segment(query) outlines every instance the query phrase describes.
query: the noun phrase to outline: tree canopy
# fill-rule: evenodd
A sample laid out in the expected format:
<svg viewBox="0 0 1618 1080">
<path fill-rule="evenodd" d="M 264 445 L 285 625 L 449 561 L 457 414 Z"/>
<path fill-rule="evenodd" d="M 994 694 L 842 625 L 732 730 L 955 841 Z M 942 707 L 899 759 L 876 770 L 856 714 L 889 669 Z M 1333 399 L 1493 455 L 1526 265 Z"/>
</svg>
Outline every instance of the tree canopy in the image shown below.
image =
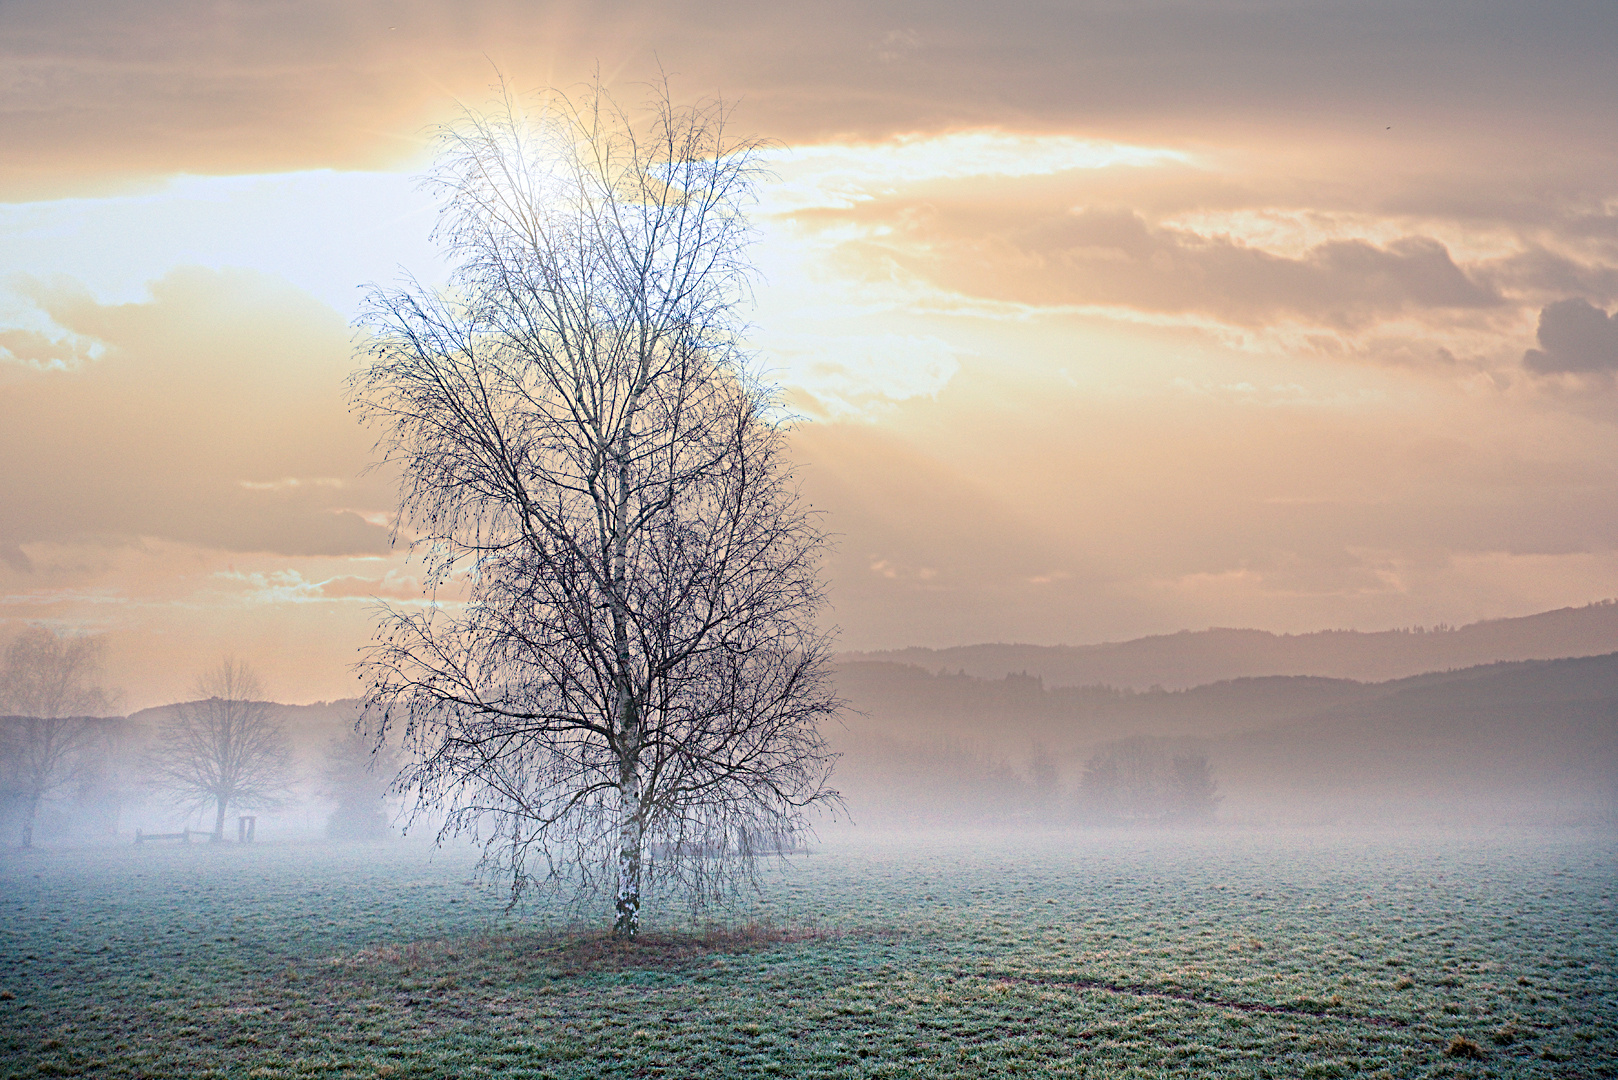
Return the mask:
<svg viewBox="0 0 1618 1080">
<path fill-rule="evenodd" d="M 445 290 L 410 282 L 370 294 L 363 367 L 352 380 L 356 408 L 381 430 L 382 457 L 402 471 L 398 528 L 425 564 L 430 589 L 461 589 L 464 600 L 388 610 L 364 663 L 369 716 L 380 739 L 397 730 L 411 757 L 402 784 L 420 809 L 443 814 L 444 833 L 476 836 L 493 868 L 508 874 L 514 898 L 536 882 L 614 898 L 615 934 L 637 933 L 643 884 L 667 886 L 699 905 L 722 897 L 751 876 L 757 855 L 789 846 L 808 825 L 809 808 L 835 801 L 821 725 L 840 705 L 827 680 L 828 637 L 819 629 L 821 530 L 799 497 L 775 400 L 751 369 L 741 336 L 749 279 L 747 212 L 760 177 L 760 143 L 731 136 L 722 102 L 677 106 L 662 86 L 633 114 L 598 86 L 575 96 L 548 92 L 522 111 L 511 97 L 444 130 L 429 184 L 442 200 L 436 236 L 455 267 Z"/>
</svg>

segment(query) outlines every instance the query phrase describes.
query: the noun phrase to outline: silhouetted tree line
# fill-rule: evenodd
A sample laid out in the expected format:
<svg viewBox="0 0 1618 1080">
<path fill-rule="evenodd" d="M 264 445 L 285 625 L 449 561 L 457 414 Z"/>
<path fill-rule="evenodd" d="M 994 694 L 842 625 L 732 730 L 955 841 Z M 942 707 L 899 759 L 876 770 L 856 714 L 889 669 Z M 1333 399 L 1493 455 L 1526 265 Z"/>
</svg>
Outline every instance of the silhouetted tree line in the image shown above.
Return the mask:
<svg viewBox="0 0 1618 1080">
<path fill-rule="evenodd" d="M 1212 820 L 1220 800 L 1209 759 L 1199 751 L 1171 753 L 1157 740 L 1141 737 L 1117 741 L 1100 749 L 1089 758 L 1077 791 L 1077 808 L 1082 819 L 1099 824 L 1135 824 L 1204 823 Z"/>
<path fill-rule="evenodd" d="M 1080 753 L 1058 751 L 1039 743 L 1017 761 L 980 743 L 943 736 L 927 740 L 901 740 L 879 737 L 845 741 L 841 746 L 845 789 L 873 825 L 1061 828 L 1079 825 L 1158 826 L 1211 823 L 1221 799 L 1213 766 L 1208 756 L 1192 740 L 1144 737 L 1116 740 Z"/>
<path fill-rule="evenodd" d="M 327 747 L 320 776 L 322 797 L 334 803 L 325 827 L 330 839 L 371 841 L 385 839 L 392 834 L 392 814 L 388 799 L 392 782 L 401 765 L 400 755 L 391 747 L 376 748 L 371 740 L 357 731 L 351 731 L 331 740 Z"/>
</svg>

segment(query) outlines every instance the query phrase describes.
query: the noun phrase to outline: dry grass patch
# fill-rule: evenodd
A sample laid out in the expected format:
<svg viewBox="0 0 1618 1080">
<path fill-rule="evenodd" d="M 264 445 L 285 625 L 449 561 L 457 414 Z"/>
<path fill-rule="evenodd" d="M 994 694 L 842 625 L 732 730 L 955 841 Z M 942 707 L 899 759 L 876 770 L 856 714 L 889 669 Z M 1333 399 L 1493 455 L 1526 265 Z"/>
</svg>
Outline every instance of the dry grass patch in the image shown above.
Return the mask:
<svg viewBox="0 0 1618 1080">
<path fill-rule="evenodd" d="M 351 955 L 331 958 L 330 967 L 352 972 L 382 969 L 444 973 L 482 970 L 518 974 L 541 969 L 554 976 L 571 978 L 589 974 L 638 970 L 675 970 L 696 966 L 716 956 L 749 954 L 786 945 L 843 938 L 842 931 L 751 922 L 735 926 L 717 926 L 695 931 L 644 932 L 631 942 L 614 939 L 606 932 L 554 931 L 480 934 L 369 947 Z"/>
</svg>

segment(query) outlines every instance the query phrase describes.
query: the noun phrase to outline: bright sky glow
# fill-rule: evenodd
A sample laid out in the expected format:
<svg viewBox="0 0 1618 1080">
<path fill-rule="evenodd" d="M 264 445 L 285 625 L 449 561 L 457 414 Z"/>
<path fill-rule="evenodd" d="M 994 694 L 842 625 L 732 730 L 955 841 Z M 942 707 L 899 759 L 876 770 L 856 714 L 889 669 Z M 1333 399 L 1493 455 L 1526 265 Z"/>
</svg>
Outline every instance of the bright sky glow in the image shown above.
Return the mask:
<svg viewBox="0 0 1618 1080">
<path fill-rule="evenodd" d="M 1118 144 L 1061 135 L 1036 136 L 988 130 L 956 132 L 939 136 L 904 136 L 872 144 L 829 144 L 780 149 L 765 156 L 779 179 L 765 190 L 764 212 L 785 213 L 815 207 L 847 207 L 908 186 L 930 182 L 986 177 L 1018 178 L 1119 167 L 1137 168 L 1190 162 L 1190 156 L 1180 151 Z"/>
<path fill-rule="evenodd" d="M 396 490 L 344 400 L 363 285 L 408 273 L 435 284 L 447 269 L 429 240 L 436 208 L 414 181 L 432 126 L 487 98 L 493 61 L 522 85 L 571 85 L 598 69 L 631 102 L 662 64 L 679 95 L 723 88 L 733 132 L 776 140 L 760 200 L 749 346 L 802 422 L 793 434 L 804 490 L 840 541 L 826 568 L 843 647 L 861 649 L 990 641 L 1090 642 L 1214 625 L 1293 631 L 1464 623 L 1618 596 L 1618 109 L 1611 108 L 1618 7 L 1298 4 L 1272 19 L 1243 4 L 902 8 L 868 3 L 834 20 L 788 5 L 615 8 L 469 4 L 397 17 L 338 3 L 318 40 L 298 21 L 228 0 L 180 16 L 147 6 L 12 5 L 0 12 L 0 69 L 35 72 L 0 112 L 0 634 L 32 622 L 105 633 L 131 708 L 173 699 L 222 650 L 252 659 L 284 701 L 352 694 L 349 664 L 371 635 L 370 598 L 419 602 L 419 570 L 388 537 Z"/>
<path fill-rule="evenodd" d="M 408 267 L 427 281 L 443 274 L 438 254 L 428 240 L 437 210 L 408 173 L 317 172 L 227 177 L 182 176 L 162 181 L 151 191 L 125 196 L 0 205 L 0 266 L 35 277 L 70 276 L 107 304 L 145 300 L 150 281 L 177 266 L 248 267 L 283 277 L 349 317 L 358 311 L 364 281 L 390 282 L 399 267 Z"/>
</svg>

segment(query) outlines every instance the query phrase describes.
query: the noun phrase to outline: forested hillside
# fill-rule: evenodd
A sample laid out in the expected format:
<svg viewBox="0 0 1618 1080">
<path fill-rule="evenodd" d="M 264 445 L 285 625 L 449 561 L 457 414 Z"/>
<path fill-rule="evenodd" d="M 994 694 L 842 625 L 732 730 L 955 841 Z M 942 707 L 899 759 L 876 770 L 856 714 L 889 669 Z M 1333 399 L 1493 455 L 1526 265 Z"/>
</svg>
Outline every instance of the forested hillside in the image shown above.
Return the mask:
<svg viewBox="0 0 1618 1080">
<path fill-rule="evenodd" d="M 1518 822 L 1586 822 L 1611 820 L 1618 805 L 1618 653 L 1597 657 L 1495 664 L 1374 683 L 1304 677 L 1243 678 L 1178 691 L 1051 687 L 1028 675 L 990 679 L 936 674 L 898 664 L 844 663 L 839 683 L 853 710 L 834 738 L 843 754 L 838 780 L 858 818 L 895 823 L 1063 820 L 1077 812 L 1077 793 L 1098 756 L 1144 746 L 1166 761 L 1190 755 L 1206 757 L 1223 799 L 1220 818 L 1280 822 L 1491 820 Z"/>
</svg>

